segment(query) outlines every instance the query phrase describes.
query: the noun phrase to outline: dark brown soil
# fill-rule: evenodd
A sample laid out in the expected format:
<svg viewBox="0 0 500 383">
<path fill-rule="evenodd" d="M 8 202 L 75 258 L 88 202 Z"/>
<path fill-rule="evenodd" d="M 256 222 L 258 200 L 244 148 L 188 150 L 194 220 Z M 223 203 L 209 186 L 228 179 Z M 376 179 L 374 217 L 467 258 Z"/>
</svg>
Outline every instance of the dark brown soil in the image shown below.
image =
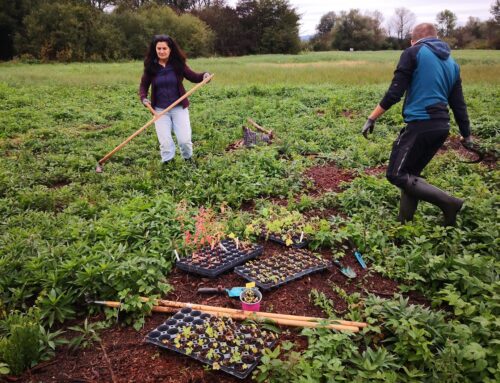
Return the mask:
<svg viewBox="0 0 500 383">
<path fill-rule="evenodd" d="M 457 152 L 459 156 L 465 159 L 465 161 L 473 161 L 479 158 L 478 154 L 472 152 L 468 150 L 462 145 L 460 141 L 460 137 L 456 136 L 449 136 L 447 140 L 439 150 L 438 155 L 446 152 L 449 150 L 453 150 Z M 495 167 L 497 160 L 493 154 L 486 154 L 484 158 L 481 163 L 489 167 Z"/>
<path fill-rule="evenodd" d="M 317 217 L 321 218 L 322 219 L 328 219 L 333 216 L 340 216 L 346 218 L 346 214 L 339 209 L 335 208 L 326 208 L 324 209 L 316 209 L 303 212 L 303 215 L 308 218 Z"/>
<path fill-rule="evenodd" d="M 348 109 L 344 109 L 341 113 L 343 117 L 345 117 L 351 119 L 354 117 L 355 113 L 354 111 Z"/>
<path fill-rule="evenodd" d="M 327 164 L 327 165 L 311 167 L 306 171 L 305 176 L 311 178 L 314 183 L 314 188 L 310 194 L 313 195 L 318 195 L 328 191 L 335 191 L 337 192 L 342 190 L 341 184 L 344 182 L 350 182 L 356 177 L 352 172 L 338 167 L 334 164 Z"/>
<path fill-rule="evenodd" d="M 368 168 L 365 169 L 365 174 L 373 176 L 378 176 L 378 175 L 386 173 L 387 169 L 387 165 L 379 165 L 379 166 Z"/>
<path fill-rule="evenodd" d="M 58 189 L 71 184 L 71 180 L 67 179 L 62 179 L 55 181 L 47 185 L 50 189 Z"/>
</svg>

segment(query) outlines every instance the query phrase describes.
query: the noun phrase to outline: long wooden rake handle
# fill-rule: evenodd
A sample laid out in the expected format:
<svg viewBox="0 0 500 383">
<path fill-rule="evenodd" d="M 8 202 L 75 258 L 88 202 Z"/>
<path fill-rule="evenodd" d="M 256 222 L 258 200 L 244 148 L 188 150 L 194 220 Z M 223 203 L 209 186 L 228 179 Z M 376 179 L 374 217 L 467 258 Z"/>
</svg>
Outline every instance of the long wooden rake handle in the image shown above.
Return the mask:
<svg viewBox="0 0 500 383">
<path fill-rule="evenodd" d="M 233 310 L 236 312 L 226 311 L 231 309 L 220 310 L 225 308 L 211 306 L 204 306 L 207 307 L 213 308 L 201 310 L 215 316 L 226 316 L 238 320 L 244 320 L 248 319 L 253 320 L 264 320 L 269 319 L 280 325 L 297 327 L 320 328 L 334 329 L 334 330 L 350 332 L 359 332 L 359 327 L 339 324 L 325 324 L 315 321 L 309 321 L 275 318 L 270 318 L 260 315 L 262 312 L 254 312 L 239 310 Z M 170 313 L 178 311 L 180 307 L 168 306 L 152 306 L 152 312 L 166 312 Z M 118 308 L 122 305 L 120 302 L 112 301 L 95 301 L 94 303 L 110 307 Z M 200 309 L 196 306 L 203 306 L 205 305 L 190 305 L 182 307 L 189 307 L 193 309 Z"/>
<path fill-rule="evenodd" d="M 364 322 L 357 322 L 333 319 L 317 318 L 318 317 L 299 316 L 274 313 L 262 312 L 258 312 L 254 312 L 259 316 L 268 319 L 273 319 L 296 320 L 310 322 L 317 322 L 326 321 L 327 323 L 331 323 L 349 326 L 360 327 L 360 328 L 367 327 L 368 324 Z M 204 311 L 217 311 L 229 314 L 237 314 L 248 313 L 247 311 L 220 307 L 197 304 L 186 303 L 166 300 L 155 300 L 154 302 L 164 306 L 180 308 L 189 307 L 193 309 Z M 148 301 L 148 298 L 142 298 L 143 301 Z"/>
<path fill-rule="evenodd" d="M 213 78 L 214 74 L 212 74 L 196 85 L 179 98 L 164 110 L 159 113 L 154 113 L 154 117 L 143 126 L 131 135 L 124 141 L 120 144 L 98 161 L 99 165 L 103 164 L 118 151 L 122 148 L 129 142 L 138 135 L 144 130 L 160 118 L 166 113 L 176 106 L 186 98 L 190 96 L 194 92 Z M 152 111 L 152 108 L 149 110 Z"/>
</svg>

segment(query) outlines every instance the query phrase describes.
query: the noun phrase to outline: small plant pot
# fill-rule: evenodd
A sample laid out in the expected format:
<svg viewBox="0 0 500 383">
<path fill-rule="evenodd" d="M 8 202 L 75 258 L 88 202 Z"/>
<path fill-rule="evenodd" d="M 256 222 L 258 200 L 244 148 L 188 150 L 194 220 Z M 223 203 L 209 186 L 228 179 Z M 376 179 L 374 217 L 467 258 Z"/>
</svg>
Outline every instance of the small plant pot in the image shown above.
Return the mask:
<svg viewBox="0 0 500 383">
<path fill-rule="evenodd" d="M 249 289 L 245 289 L 241 292 L 240 296 L 240 300 L 242 304 L 242 309 L 246 311 L 260 311 L 260 304 L 262 299 L 262 295 L 260 291 L 256 288 L 253 288 Z M 248 290 L 252 291 L 254 295 L 257 299 L 256 301 L 251 303 L 244 300 L 245 295 L 246 295 Z"/>
</svg>

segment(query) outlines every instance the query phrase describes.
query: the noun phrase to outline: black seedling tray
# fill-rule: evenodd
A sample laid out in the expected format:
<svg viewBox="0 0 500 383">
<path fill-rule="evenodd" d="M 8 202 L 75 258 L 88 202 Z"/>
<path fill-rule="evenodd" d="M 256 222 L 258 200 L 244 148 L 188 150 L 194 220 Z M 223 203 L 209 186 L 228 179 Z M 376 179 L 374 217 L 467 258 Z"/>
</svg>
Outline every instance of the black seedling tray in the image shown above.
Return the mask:
<svg viewBox="0 0 500 383">
<path fill-rule="evenodd" d="M 263 249 L 262 245 L 254 245 L 249 249 L 237 249 L 235 240 L 227 239 L 220 242 L 228 250 L 226 251 L 217 246 L 213 250 L 208 246 L 201 249 L 191 256 L 176 262 L 176 266 L 180 269 L 189 272 L 212 278 L 216 277 L 222 273 L 235 267 L 247 261 L 256 257 L 262 253 Z"/>
<path fill-rule="evenodd" d="M 186 355 L 203 363 L 209 364 L 215 369 L 219 369 L 241 379 L 246 378 L 257 365 L 261 358 L 263 349 L 273 347 L 277 339 L 275 334 L 258 329 L 256 325 L 241 325 L 236 323 L 229 317 L 218 318 L 209 314 L 189 308 L 183 308 L 168 320 L 147 335 L 145 341 L 154 345 Z M 239 355 L 239 360 L 235 355 Z"/>
<path fill-rule="evenodd" d="M 259 236 L 263 239 L 272 241 L 288 247 L 288 246 L 284 240 L 278 235 L 271 233 L 267 233 L 266 229 L 262 229 L 262 230 Z M 292 238 L 293 244 L 289 246 L 295 248 L 301 248 L 306 247 L 309 241 L 308 240 L 303 238 L 302 242 L 301 240 L 300 242 L 300 235 L 293 235 Z"/>
<path fill-rule="evenodd" d="M 277 255 L 264 259 L 248 262 L 244 265 L 235 268 L 235 273 L 250 281 L 255 282 L 257 286 L 264 290 L 268 290 L 282 285 L 311 273 L 323 270 L 331 266 L 331 262 L 325 260 L 304 249 L 290 249 L 286 253 Z"/>
</svg>

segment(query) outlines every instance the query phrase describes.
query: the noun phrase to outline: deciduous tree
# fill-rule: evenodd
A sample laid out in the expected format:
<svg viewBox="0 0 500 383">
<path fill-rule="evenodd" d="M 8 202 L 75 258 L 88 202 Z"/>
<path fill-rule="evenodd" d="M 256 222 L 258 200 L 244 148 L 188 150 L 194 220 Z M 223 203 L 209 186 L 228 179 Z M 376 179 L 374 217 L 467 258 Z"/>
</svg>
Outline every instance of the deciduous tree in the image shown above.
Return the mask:
<svg viewBox="0 0 500 383">
<path fill-rule="evenodd" d="M 334 11 L 330 11 L 322 16 L 319 23 L 316 28 L 318 34 L 321 35 L 325 35 L 330 33 L 333 28 L 334 27 L 337 16 L 335 12 Z"/>
<path fill-rule="evenodd" d="M 492 5 L 490 11 L 496 23 L 500 24 L 500 0 L 496 0 Z"/>
<path fill-rule="evenodd" d="M 389 21 L 389 28 L 390 34 L 394 33 L 400 42 L 408 38 L 412 29 L 415 24 L 416 20 L 415 14 L 405 7 L 395 9 L 395 13 Z"/>
<path fill-rule="evenodd" d="M 300 49 L 300 42 L 298 32 L 298 22 L 300 18 L 295 9 L 289 5 L 288 0 L 241 0 L 237 3 L 236 10 L 244 32 L 242 39 L 243 50 L 248 53 L 297 53 Z"/>
<path fill-rule="evenodd" d="M 438 34 L 442 37 L 451 37 L 456 27 L 457 20 L 457 16 L 451 11 L 446 9 L 437 14 L 436 18 Z"/>
<path fill-rule="evenodd" d="M 379 20 L 370 16 L 361 14 L 360 9 L 352 9 L 348 12 L 342 11 L 337 19 L 336 24 L 333 30 L 333 48 L 344 50 L 348 50 L 352 48 L 356 50 L 375 50 L 383 45 L 385 38 L 384 33 L 381 27 Z"/>
<path fill-rule="evenodd" d="M 241 42 L 242 36 L 244 32 L 238 15 L 235 9 L 226 5 L 224 1 L 217 0 L 210 5 L 199 10 L 194 10 L 193 13 L 208 25 L 214 33 L 214 49 L 216 53 L 225 56 L 242 55 L 246 53 L 243 49 Z"/>
</svg>

